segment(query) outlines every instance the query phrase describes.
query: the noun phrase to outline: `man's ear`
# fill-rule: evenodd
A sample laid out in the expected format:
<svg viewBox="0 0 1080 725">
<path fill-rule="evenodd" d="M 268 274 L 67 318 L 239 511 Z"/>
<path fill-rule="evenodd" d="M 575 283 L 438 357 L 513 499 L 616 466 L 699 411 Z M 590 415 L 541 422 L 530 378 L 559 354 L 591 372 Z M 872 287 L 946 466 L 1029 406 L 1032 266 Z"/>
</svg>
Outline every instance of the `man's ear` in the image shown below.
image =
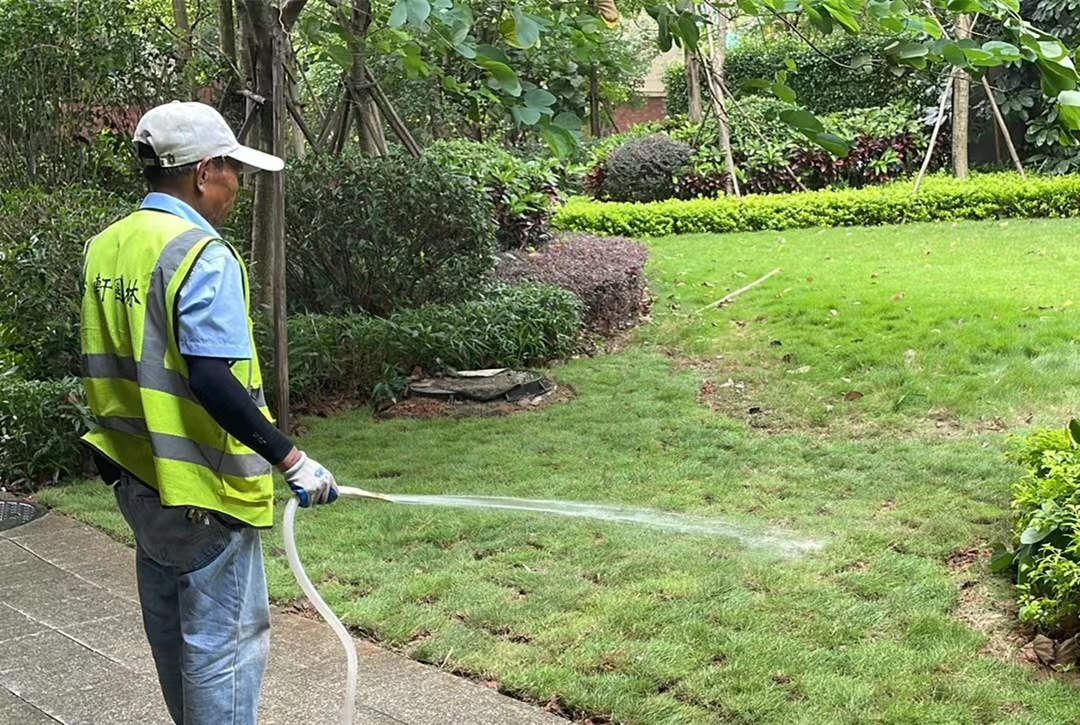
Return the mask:
<svg viewBox="0 0 1080 725">
<path fill-rule="evenodd" d="M 212 159 L 204 159 L 196 165 L 194 176 L 195 190 L 200 193 L 204 192 L 209 182 L 212 164 Z"/>
</svg>

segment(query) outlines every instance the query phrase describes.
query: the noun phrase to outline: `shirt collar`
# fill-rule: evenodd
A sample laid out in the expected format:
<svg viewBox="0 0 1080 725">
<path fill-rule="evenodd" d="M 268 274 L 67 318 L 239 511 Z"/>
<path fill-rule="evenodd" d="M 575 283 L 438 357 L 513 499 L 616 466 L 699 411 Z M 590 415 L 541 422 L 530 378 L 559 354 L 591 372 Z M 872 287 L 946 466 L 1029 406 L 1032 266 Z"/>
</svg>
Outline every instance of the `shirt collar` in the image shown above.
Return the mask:
<svg viewBox="0 0 1080 725">
<path fill-rule="evenodd" d="M 192 223 L 214 237 L 220 239 L 220 235 L 209 222 L 192 207 L 181 199 L 162 192 L 150 192 L 144 199 L 140 208 L 154 210 L 172 214 Z"/>
</svg>

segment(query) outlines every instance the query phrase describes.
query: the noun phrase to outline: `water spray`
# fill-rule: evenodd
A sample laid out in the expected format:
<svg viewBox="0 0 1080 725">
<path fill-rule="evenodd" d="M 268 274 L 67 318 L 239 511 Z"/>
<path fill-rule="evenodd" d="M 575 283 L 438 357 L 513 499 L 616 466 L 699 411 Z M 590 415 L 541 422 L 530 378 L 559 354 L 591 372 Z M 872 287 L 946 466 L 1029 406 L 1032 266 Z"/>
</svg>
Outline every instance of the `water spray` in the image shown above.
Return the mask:
<svg viewBox="0 0 1080 725">
<path fill-rule="evenodd" d="M 339 486 L 338 496 L 410 505 L 432 505 L 466 509 L 513 510 L 623 523 L 631 523 L 684 533 L 734 538 L 751 548 L 768 550 L 788 558 L 794 558 L 821 548 L 822 542 L 792 537 L 788 532 L 761 532 L 715 518 L 672 513 L 648 509 L 590 503 L 498 497 L 434 496 L 377 493 L 354 487 Z M 353 639 L 346 628 L 321 597 L 302 567 L 296 548 L 294 520 L 299 501 L 292 496 L 286 506 L 283 521 L 283 537 L 290 569 L 305 595 L 339 638 L 346 652 L 347 666 L 345 697 L 341 713 L 341 725 L 352 725 L 358 677 L 358 658 Z"/>
</svg>

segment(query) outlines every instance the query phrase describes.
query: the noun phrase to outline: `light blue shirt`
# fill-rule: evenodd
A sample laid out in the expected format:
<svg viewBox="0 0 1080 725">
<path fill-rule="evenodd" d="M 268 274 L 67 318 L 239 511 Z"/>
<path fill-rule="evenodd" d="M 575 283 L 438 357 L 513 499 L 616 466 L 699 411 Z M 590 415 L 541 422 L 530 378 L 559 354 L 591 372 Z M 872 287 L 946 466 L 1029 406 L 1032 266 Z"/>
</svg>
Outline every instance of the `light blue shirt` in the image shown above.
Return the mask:
<svg viewBox="0 0 1080 725">
<path fill-rule="evenodd" d="M 244 296 L 244 285 L 240 264 L 228 246 L 219 242 L 211 242 L 206 247 L 194 265 L 178 296 L 177 313 L 179 351 L 185 355 L 241 360 L 252 358 Z M 197 211 L 185 202 L 168 194 L 150 192 L 143 201 L 141 208 L 170 213 L 192 223 L 217 239 L 221 236 Z"/>
</svg>

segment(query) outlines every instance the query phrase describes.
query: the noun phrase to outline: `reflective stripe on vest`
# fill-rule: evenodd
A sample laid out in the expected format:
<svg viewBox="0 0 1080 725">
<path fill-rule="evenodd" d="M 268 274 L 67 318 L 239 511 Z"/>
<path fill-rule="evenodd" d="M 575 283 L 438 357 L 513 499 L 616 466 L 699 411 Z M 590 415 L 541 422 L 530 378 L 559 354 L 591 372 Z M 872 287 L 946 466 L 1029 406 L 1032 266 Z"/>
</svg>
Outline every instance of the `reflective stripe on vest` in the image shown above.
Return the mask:
<svg viewBox="0 0 1080 725">
<path fill-rule="evenodd" d="M 85 380 L 97 427 L 83 438 L 102 453 L 159 490 L 165 505 L 187 505 L 216 510 L 257 526 L 272 524 L 272 482 L 269 463 L 226 433 L 213 420 L 193 395 L 174 336 L 170 334 L 174 303 L 187 274 L 210 237 L 203 230 L 188 227 L 161 245 L 178 223 L 175 217 L 145 216 L 159 212 L 137 212 L 88 243 L 84 277 L 84 322 L 82 360 Z M 102 295 L 101 275 L 117 268 L 150 282 L 138 309 L 123 305 L 123 295 L 112 289 Z M 251 360 L 235 362 L 233 372 L 268 418 L 255 349 Z M 133 245 L 130 254 L 120 255 L 122 243 Z M 95 254 L 94 243 L 101 245 L 102 252 Z M 156 249 L 160 249 L 147 278 Z"/>
</svg>

